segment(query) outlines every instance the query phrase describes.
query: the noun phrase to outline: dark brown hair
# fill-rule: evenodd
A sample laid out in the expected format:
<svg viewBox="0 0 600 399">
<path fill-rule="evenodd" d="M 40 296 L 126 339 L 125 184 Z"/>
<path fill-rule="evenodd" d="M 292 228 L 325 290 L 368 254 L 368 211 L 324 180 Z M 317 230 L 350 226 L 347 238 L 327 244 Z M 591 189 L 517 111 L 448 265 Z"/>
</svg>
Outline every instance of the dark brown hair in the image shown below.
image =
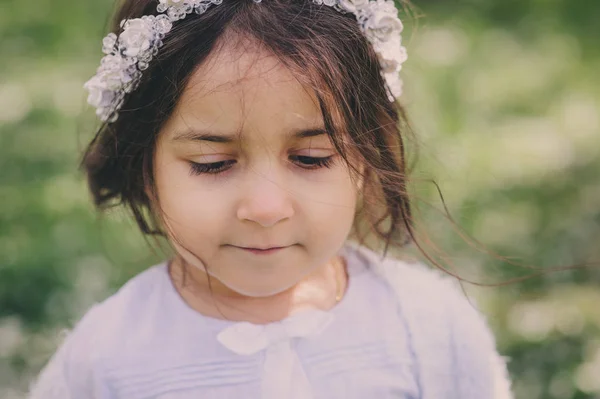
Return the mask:
<svg viewBox="0 0 600 399">
<path fill-rule="evenodd" d="M 352 14 L 343 14 L 327 6 L 314 4 L 311 0 L 267 0 L 258 4 L 250 0 L 226 0 L 201 15 L 192 14 L 175 24 L 172 30 L 164 39 L 164 45 L 143 75 L 140 86 L 126 98 L 117 121 L 100 127 L 84 152 L 81 164 L 86 174 L 94 203 L 100 211 L 121 204 L 130 210 L 144 235 L 166 237 L 151 197 L 156 197 L 153 176 L 153 157 L 158 133 L 171 114 L 191 74 L 218 47 L 228 40 L 251 41 L 267 49 L 292 71 L 301 83 L 313 89 L 319 104 L 327 131 L 339 153 L 355 173 L 361 173 L 363 179 L 363 190 L 352 233 L 362 245 L 369 237 L 384 244 L 384 257 L 390 247 L 400 248 L 412 242 L 438 267 L 445 269 L 424 252 L 416 239 L 407 184 L 411 170 L 407 165 L 406 139 L 414 137 L 403 106 L 388 99 L 379 61 Z M 126 0 L 119 6 L 112 22 L 112 32 L 119 32 L 120 20 L 156 14 L 157 0 Z M 358 159 L 363 168 L 362 173 L 351 159 Z"/>
<path fill-rule="evenodd" d="M 185 19 L 177 22 L 164 40 L 164 45 L 143 76 L 141 84 L 126 100 L 115 123 L 102 125 L 85 151 L 82 161 L 95 205 L 100 209 L 124 204 L 132 213 L 143 234 L 165 235 L 150 199 L 145 192 L 145 186 L 155 193 L 152 172 L 153 152 L 158 133 L 173 110 L 191 74 L 223 41 L 251 39 L 274 54 L 304 84 L 314 89 L 322 112 L 326 129 L 338 151 L 357 174 L 359 170 L 349 162 L 348 154 L 353 150 L 366 165 L 363 175 L 365 196 L 355 226 L 367 225 L 371 227 L 364 232 L 355 231 L 361 242 L 371 230 L 388 245 L 405 245 L 410 239 L 410 203 L 405 189 L 406 173 L 403 136 L 410 131 L 401 105 L 388 101 L 384 79 L 380 73 L 380 65 L 374 52 L 351 13 L 343 14 L 327 6 L 319 6 L 310 1 L 270 0 L 257 4 L 250 0 L 227 0 L 201 15 L 191 14 Z M 119 21 L 156 13 L 156 0 L 125 1 L 114 17 L 112 31 L 119 32 Z M 340 132 L 345 132 L 347 140 L 341 140 Z"/>
</svg>

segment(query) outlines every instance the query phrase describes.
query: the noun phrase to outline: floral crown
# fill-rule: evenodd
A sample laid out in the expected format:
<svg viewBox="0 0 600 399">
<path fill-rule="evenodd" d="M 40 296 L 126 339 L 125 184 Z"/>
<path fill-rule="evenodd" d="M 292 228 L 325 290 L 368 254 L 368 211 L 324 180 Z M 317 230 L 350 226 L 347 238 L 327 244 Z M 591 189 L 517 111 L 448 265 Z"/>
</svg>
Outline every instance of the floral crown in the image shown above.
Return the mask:
<svg viewBox="0 0 600 399">
<path fill-rule="evenodd" d="M 122 20 L 120 25 L 122 29 L 121 34 L 109 33 L 103 40 L 103 57 L 95 75 L 82 86 L 89 92 L 88 103 L 96 108 L 96 115 L 104 122 L 112 123 L 117 120 L 119 110 L 124 102 L 125 96 L 135 90 L 139 85 L 143 71 L 148 68 L 150 62 L 163 44 L 162 40 L 170 31 L 174 22 L 183 19 L 193 12 L 201 15 L 212 5 L 221 4 L 223 0 L 160 0 L 157 7 L 158 15 L 146 15 L 139 18 Z M 401 45 L 401 34 L 403 27 L 393 0 L 311 0 L 316 4 L 329 6 L 343 13 L 349 12 L 355 15 L 361 29 L 373 47 L 380 61 L 382 68 L 381 73 L 387 84 L 388 100 L 393 101 L 402 94 L 402 81 L 399 76 L 401 65 L 407 58 L 406 48 Z M 263 0 L 252 0 L 257 4 Z"/>
</svg>

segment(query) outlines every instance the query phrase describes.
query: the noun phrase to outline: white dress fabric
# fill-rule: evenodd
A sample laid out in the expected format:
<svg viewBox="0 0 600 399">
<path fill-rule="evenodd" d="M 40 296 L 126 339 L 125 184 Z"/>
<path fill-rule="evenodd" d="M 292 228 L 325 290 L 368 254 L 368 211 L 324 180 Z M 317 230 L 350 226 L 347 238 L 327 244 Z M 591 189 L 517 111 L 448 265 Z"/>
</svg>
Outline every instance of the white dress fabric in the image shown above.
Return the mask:
<svg viewBox="0 0 600 399">
<path fill-rule="evenodd" d="M 434 311 L 428 316 L 426 302 L 414 298 L 421 316 L 415 316 L 398 298 L 398 285 L 390 284 L 386 266 L 377 265 L 377 257 L 373 252 L 349 242 L 341 251 L 347 260 L 349 281 L 346 293 L 340 302 L 329 311 L 303 310 L 281 321 L 262 325 L 216 319 L 199 314 L 187 305 L 175 290 L 168 275 L 166 262 L 153 266 L 132 279 L 115 294 L 88 311 L 40 374 L 30 393 L 30 399 L 146 399 L 248 398 L 265 399 L 443 399 L 511 398 L 505 366 L 495 351 L 493 339 L 481 317 L 473 316 L 464 326 L 473 333 L 464 337 L 471 342 L 462 342 L 449 332 L 438 330 L 463 326 L 460 320 L 454 320 L 452 325 L 439 319 Z M 445 300 L 435 279 L 424 277 Z M 417 269 L 420 276 L 428 276 L 433 273 L 421 266 Z M 433 317 L 431 328 L 416 324 Z M 428 352 L 430 341 L 437 352 Z M 415 279 L 415 289 L 424 281 Z M 477 353 L 471 355 L 468 343 Z M 431 337 L 420 341 L 418 336 Z M 452 338 L 437 339 L 437 335 Z M 456 354 L 457 349 L 468 354 Z M 395 260 L 395 265 L 406 265 Z"/>
</svg>

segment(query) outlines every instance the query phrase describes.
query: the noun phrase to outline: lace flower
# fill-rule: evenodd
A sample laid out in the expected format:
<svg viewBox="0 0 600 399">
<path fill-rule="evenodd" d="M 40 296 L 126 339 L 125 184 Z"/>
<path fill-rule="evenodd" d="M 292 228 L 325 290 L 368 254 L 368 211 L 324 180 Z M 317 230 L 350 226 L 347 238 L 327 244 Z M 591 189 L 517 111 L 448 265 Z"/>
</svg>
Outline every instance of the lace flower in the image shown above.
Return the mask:
<svg viewBox="0 0 600 399">
<path fill-rule="evenodd" d="M 359 12 L 367 7 L 369 3 L 369 0 L 339 0 L 338 5 L 344 10 L 355 14 Z"/>
<path fill-rule="evenodd" d="M 364 25 L 366 37 L 374 41 L 384 42 L 399 36 L 403 29 L 403 25 L 400 19 L 398 18 L 396 9 L 393 1 L 389 0 L 379 0 L 370 2 L 365 10 L 366 16 Z"/>
<path fill-rule="evenodd" d="M 110 123 L 117 120 L 119 110 L 123 104 L 125 96 L 135 90 L 139 85 L 143 71 L 147 69 L 151 61 L 163 44 L 162 39 L 172 28 L 173 23 L 184 18 L 192 12 L 202 14 L 212 5 L 221 4 L 223 0 L 158 0 L 157 10 L 159 15 L 146 15 L 139 18 L 123 20 L 120 25 L 122 29 L 120 35 L 109 33 L 102 41 L 102 50 L 105 55 L 96 74 L 83 85 L 89 93 L 87 102 L 96 108 L 96 113 L 102 121 Z M 372 45 L 382 67 L 382 76 L 386 79 L 389 100 L 393 101 L 402 93 L 402 82 L 398 75 L 402 64 L 407 58 L 406 50 L 401 44 L 402 23 L 392 0 L 311 0 L 318 5 L 324 4 L 344 13 L 348 12 L 354 14 L 363 32 Z M 263 0 L 252 0 L 257 4 Z"/>
</svg>

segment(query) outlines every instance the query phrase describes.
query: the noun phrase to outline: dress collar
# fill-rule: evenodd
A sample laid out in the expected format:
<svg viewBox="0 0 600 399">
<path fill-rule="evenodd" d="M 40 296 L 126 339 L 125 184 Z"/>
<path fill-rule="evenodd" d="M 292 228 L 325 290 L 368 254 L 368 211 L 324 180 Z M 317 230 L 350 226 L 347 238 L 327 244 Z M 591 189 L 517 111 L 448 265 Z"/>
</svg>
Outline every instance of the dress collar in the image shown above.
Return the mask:
<svg viewBox="0 0 600 399">
<path fill-rule="evenodd" d="M 233 352 L 242 355 L 250 355 L 262 350 L 274 344 L 297 337 L 305 337 L 317 335 L 323 331 L 334 321 L 335 317 L 332 312 L 315 309 L 307 309 L 298 312 L 280 321 L 270 323 L 261 325 L 248 322 L 238 322 L 222 330 L 217 336 L 218 341 Z"/>
</svg>

